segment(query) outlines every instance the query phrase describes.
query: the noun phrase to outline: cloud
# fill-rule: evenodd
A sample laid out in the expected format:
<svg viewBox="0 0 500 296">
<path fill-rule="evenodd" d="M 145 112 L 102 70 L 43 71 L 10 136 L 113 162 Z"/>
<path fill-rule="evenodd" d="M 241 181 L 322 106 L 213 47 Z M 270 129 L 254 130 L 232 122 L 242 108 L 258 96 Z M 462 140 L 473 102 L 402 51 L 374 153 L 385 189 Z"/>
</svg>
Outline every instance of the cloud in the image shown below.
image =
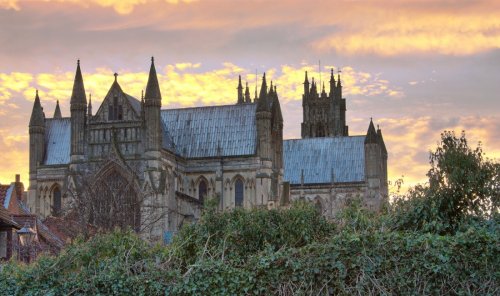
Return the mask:
<svg viewBox="0 0 500 296">
<path fill-rule="evenodd" d="M 440 140 L 440 134 L 445 130 L 455 131 L 459 137 L 461 131 L 464 130 L 470 147 L 475 148 L 480 141 L 487 158 L 500 161 L 500 138 L 497 130 L 500 125 L 500 116 L 480 116 L 439 117 L 427 116 L 417 117 L 408 116 L 404 117 L 383 118 L 376 119 L 375 123 L 380 125 L 389 154 L 388 167 L 389 180 L 393 181 L 403 176 L 405 184 L 403 189 L 407 190 L 409 186 L 413 186 L 427 181 L 426 173 L 429 169 L 429 152 L 435 150 Z M 358 134 L 366 132 L 366 121 L 361 118 L 351 119 L 351 126 Z"/>
<path fill-rule="evenodd" d="M 430 110 L 427 116 L 409 115 L 405 117 L 397 116 L 388 116 L 374 119 L 382 129 L 389 152 L 389 180 L 395 180 L 403 175 L 407 186 L 426 181 L 425 174 L 429 167 L 427 159 L 429 150 L 434 149 L 439 140 L 440 133 L 444 130 L 466 131 L 470 144 L 475 145 L 480 139 L 484 144 L 484 149 L 488 157 L 500 159 L 500 134 L 497 129 L 500 124 L 500 116 L 471 116 L 465 115 L 443 116 L 437 111 Z M 25 73 L 0 73 L 0 101 L 2 121 L 0 125 L 0 149 L 5 152 L 0 159 L 0 183 L 10 182 L 14 173 L 19 172 L 27 179 L 28 154 L 27 149 L 28 142 L 27 129 L 35 88 L 40 89 L 40 95 L 47 117 L 51 117 L 56 100 L 60 100 L 63 116 L 69 116 L 69 104 L 74 76 L 74 72 L 56 72 L 34 74 Z M 171 64 L 161 67 L 157 64 L 158 77 L 163 98 L 163 108 L 229 104 L 235 103 L 237 97 L 236 88 L 238 75 L 242 76 L 243 81 L 248 81 L 252 96 L 255 90 L 255 72 L 247 68 L 227 62 L 213 69 L 202 69 L 200 63 L 183 62 Z M 351 66 L 344 66 L 342 72 L 342 81 L 344 88 L 344 96 L 359 109 L 349 113 L 348 122 L 352 135 L 365 134 L 368 125 L 367 118 L 357 117 L 361 115 L 364 107 L 353 101 L 377 100 L 386 104 L 405 96 L 402 90 L 395 86 L 380 73 L 373 73 L 359 70 Z M 318 66 L 305 63 L 300 65 L 283 65 L 269 69 L 266 73 L 269 83 L 271 79 L 277 87 L 285 120 L 285 138 L 300 138 L 301 104 L 303 89 L 304 72 L 308 71 L 310 80 L 314 77 L 319 83 Z M 114 79 L 112 70 L 105 66 L 87 70 L 83 62 L 82 67 L 86 92 L 92 94 L 94 113 L 107 93 Z M 118 81 L 124 91 L 138 98 L 147 83 L 148 71 L 119 71 Z M 321 75 L 328 93 L 328 83 L 332 66 L 324 66 Z M 259 86 L 261 78 L 259 73 L 257 79 Z"/>
<path fill-rule="evenodd" d="M 154 1 L 142 0 L 43 0 L 47 3 L 64 3 L 77 4 L 82 6 L 87 7 L 91 5 L 96 5 L 100 7 L 106 8 L 110 7 L 114 9 L 116 13 L 123 15 L 129 14 L 133 11 L 136 6 L 148 4 L 146 3 L 151 2 L 159 2 L 161 1 L 165 3 L 171 4 L 190 3 L 198 1 L 196 0 L 158 0 Z M 20 10 L 23 5 L 33 1 L 27 0 L 0 0 L 0 8 L 9 9 Z"/>
<path fill-rule="evenodd" d="M 314 48 L 321 51 L 329 51 L 333 50 L 344 55 L 365 55 L 374 54 L 385 56 L 425 54 L 435 54 L 459 56 L 470 55 L 493 50 L 500 49 L 500 20 L 497 13 L 488 6 L 489 1 L 472 2 L 470 7 L 460 9 L 459 5 L 449 6 L 447 10 L 430 7 L 426 9 L 422 6 L 414 5 L 410 8 L 395 4 L 393 8 L 389 10 L 383 4 L 379 8 L 369 7 L 359 13 L 368 17 L 367 21 L 356 17 L 339 24 L 341 29 L 320 39 L 312 44 Z M 371 12 L 370 16 L 365 15 Z M 478 7 L 471 6 L 477 4 Z"/>
</svg>

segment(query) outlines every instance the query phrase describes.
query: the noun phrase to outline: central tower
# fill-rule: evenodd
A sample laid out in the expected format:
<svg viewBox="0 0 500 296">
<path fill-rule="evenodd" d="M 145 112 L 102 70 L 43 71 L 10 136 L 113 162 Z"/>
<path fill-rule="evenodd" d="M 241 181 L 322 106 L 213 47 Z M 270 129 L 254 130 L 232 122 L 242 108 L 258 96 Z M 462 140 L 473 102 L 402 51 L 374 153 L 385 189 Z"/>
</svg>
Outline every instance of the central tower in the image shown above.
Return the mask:
<svg viewBox="0 0 500 296">
<path fill-rule="evenodd" d="M 342 87 L 339 73 L 337 81 L 335 81 L 334 74 L 332 68 L 330 80 L 330 89 L 327 95 L 324 84 L 319 86 L 322 92 L 318 92 L 318 87 L 313 78 L 310 84 L 307 73 L 305 73 L 304 92 L 302 100 L 303 112 L 303 122 L 301 126 L 301 132 L 302 138 L 325 137 L 348 136 L 348 127 L 346 124 L 346 118 L 345 114 L 346 108 L 346 101 L 342 96 Z"/>
</svg>

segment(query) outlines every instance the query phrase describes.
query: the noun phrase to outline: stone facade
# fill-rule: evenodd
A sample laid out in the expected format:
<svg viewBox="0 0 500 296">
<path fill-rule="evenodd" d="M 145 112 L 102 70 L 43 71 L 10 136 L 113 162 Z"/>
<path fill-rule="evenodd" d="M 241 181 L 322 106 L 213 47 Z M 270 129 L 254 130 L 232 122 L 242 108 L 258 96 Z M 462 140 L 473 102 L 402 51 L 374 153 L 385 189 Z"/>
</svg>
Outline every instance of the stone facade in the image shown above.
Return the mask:
<svg viewBox="0 0 500 296">
<path fill-rule="evenodd" d="M 387 174 L 387 163 L 388 155 L 380 127 L 376 130 L 371 119 L 366 136 L 349 136 L 346 121 L 346 99 L 342 97 L 342 87 L 340 74 L 335 82 L 333 68 L 331 72 L 329 93 L 327 95 L 324 84 L 320 95 L 313 77 L 311 85 L 306 71 L 304 85 L 304 93 L 302 97 L 303 112 L 302 139 L 296 140 L 285 140 L 284 146 L 285 168 L 285 180 L 290 181 L 290 196 L 292 200 L 304 199 L 315 203 L 319 211 L 330 218 L 349 201 L 353 199 L 360 199 L 368 209 L 378 210 L 388 197 Z"/>
<path fill-rule="evenodd" d="M 340 77 L 335 81 L 332 70 L 329 95 L 324 90 L 318 95 L 314 79 L 310 87 L 306 72 L 303 97 L 304 119 L 302 126 L 302 139 L 283 141 L 283 118 L 276 87 L 268 87 L 264 73 L 259 96 L 252 102 L 247 84 L 245 90 L 239 77 L 236 105 L 174 109 L 161 109 L 162 99 L 153 58 L 146 89 L 140 100 L 126 94 L 119 84 L 117 73 L 105 98 L 94 114 L 90 94 L 87 100 L 82 73 L 78 61 L 70 104 L 71 117 L 63 117 L 58 102 L 53 118 L 46 118 L 37 91 L 29 124 L 30 144 L 30 185 L 28 189 L 27 203 L 31 211 L 43 217 L 63 215 L 66 210 L 89 203 L 91 207 L 86 217 L 90 220 L 99 220 L 104 226 L 130 226 L 150 239 L 158 239 L 199 217 L 204 201 L 209 197 L 215 197 L 220 210 L 259 207 L 273 208 L 285 204 L 292 199 L 307 199 L 313 201 L 324 214 L 331 216 L 349 199 L 359 195 L 368 207 L 377 208 L 387 195 L 387 154 L 380 129 L 376 131 L 371 121 L 367 135 L 349 137 L 345 114 L 346 100 L 342 96 Z"/>
<path fill-rule="evenodd" d="M 87 100 L 82 73 L 78 62 L 71 100 L 71 117 L 63 117 L 57 104 L 54 118 L 46 118 L 37 92 L 29 125 L 30 137 L 30 185 L 28 189 L 28 207 L 42 217 L 60 215 L 67 209 L 75 206 L 75 202 L 98 199 L 100 206 L 93 209 L 88 219 L 100 219 L 105 223 L 113 223 L 101 218 L 107 214 L 120 226 L 130 226 L 152 239 L 159 239 L 168 231 L 176 231 L 182 224 L 198 219 L 204 200 L 208 197 L 218 197 L 220 210 L 238 207 L 274 207 L 281 197 L 282 168 L 283 122 L 278 96 L 273 88 L 268 89 L 264 74 L 258 103 L 247 100 L 235 105 L 161 110 L 162 99 L 153 59 L 144 96 L 139 100 L 125 93 L 118 82 L 117 73 L 106 96 L 94 115 L 90 95 Z"/>
</svg>

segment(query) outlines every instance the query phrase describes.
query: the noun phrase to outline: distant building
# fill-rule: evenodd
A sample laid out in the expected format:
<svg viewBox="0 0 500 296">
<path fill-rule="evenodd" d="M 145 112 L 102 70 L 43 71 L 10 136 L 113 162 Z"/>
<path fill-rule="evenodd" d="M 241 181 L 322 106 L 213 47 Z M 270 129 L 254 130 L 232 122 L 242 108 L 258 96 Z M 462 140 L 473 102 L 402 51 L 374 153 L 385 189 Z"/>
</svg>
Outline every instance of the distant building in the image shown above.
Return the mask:
<svg viewBox="0 0 500 296">
<path fill-rule="evenodd" d="M 303 140 L 283 140 L 283 118 L 276 88 L 268 85 L 264 73 L 259 95 L 252 101 L 248 87 L 244 88 L 239 78 L 237 104 L 233 105 L 161 110 L 162 99 L 153 59 L 145 92 L 140 101 L 125 93 L 118 82 L 117 73 L 107 94 L 97 111 L 93 113 L 90 95 L 86 94 L 80 66 L 78 62 L 70 105 L 71 117 L 63 117 L 58 103 L 53 118 L 46 118 L 37 92 L 30 121 L 30 183 L 27 200 L 30 209 L 43 217 L 60 215 L 70 208 L 81 207 L 87 201 L 91 208 L 85 217 L 109 226 L 130 226 L 152 239 L 168 236 L 183 224 L 198 219 L 205 197 L 218 197 L 220 210 L 242 207 L 278 207 L 291 199 L 306 198 L 318 201 L 324 214 L 332 213 L 341 200 L 358 195 L 375 207 L 386 194 L 386 163 L 387 155 L 380 131 L 376 133 L 372 122 L 366 136 L 349 137 L 345 119 L 345 101 L 342 97 L 340 79 L 328 96 L 317 94 L 315 85 L 305 87 L 304 108 L 307 112 L 302 125 Z"/>
<path fill-rule="evenodd" d="M 16 180 L 9 185 L 0 185 L 0 260 L 7 260 L 13 256 L 19 258 L 20 254 L 23 261 L 30 261 L 43 252 L 55 254 L 59 252 L 65 243 L 45 225 L 38 216 L 30 212 L 23 201 L 27 198 L 23 183 L 20 180 L 20 175 L 16 175 Z M 17 231 L 25 226 L 31 228 L 35 236 L 29 248 L 21 253 Z"/>
<path fill-rule="evenodd" d="M 340 74 L 336 82 L 332 68 L 329 84 L 329 93 L 326 92 L 324 84 L 320 93 L 313 77 L 311 84 L 306 71 L 304 85 L 304 93 L 302 97 L 303 117 L 301 128 L 302 139 L 292 140 L 285 140 L 283 145 L 284 165 L 284 180 L 290 183 L 291 199 L 306 199 L 314 202 L 318 210 L 330 217 L 348 201 L 354 198 L 360 198 L 365 206 L 376 211 L 388 197 L 387 174 L 387 163 L 388 155 L 381 130 L 376 130 L 371 119 L 366 135 L 350 136 L 346 122 L 346 99 L 342 97 L 342 87 Z"/>
</svg>

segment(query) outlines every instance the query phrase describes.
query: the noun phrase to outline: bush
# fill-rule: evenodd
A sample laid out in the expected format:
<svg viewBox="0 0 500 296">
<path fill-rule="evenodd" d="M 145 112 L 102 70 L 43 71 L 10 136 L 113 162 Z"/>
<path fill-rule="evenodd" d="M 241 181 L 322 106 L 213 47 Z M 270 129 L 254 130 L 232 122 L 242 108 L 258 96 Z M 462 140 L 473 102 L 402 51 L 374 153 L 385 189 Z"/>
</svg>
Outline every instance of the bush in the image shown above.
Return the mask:
<svg viewBox="0 0 500 296">
<path fill-rule="evenodd" d="M 118 232 L 97 236 L 86 242 L 80 241 L 70 246 L 57 257 L 42 257 L 29 266 L 11 261 L 0 273 L 0 291 L 6 295 L 248 295 L 326 295 L 435 294 L 498 295 L 500 278 L 500 240 L 498 224 L 493 220 L 477 220 L 461 225 L 453 235 L 443 235 L 414 231 L 394 231 L 387 228 L 386 223 L 393 214 L 377 215 L 364 211 L 355 203 L 338 216 L 343 219 L 342 227 L 336 228 L 317 214 L 313 207 L 300 203 L 288 210 L 239 210 L 221 213 L 210 211 L 198 223 L 182 230 L 170 246 L 150 246 L 132 232 Z"/>
<path fill-rule="evenodd" d="M 392 221 L 396 229 L 403 230 L 419 230 L 442 234 L 453 233 L 465 222 L 472 219 L 486 220 L 493 219 L 499 213 L 500 197 L 500 164 L 484 158 L 480 144 L 476 149 L 469 148 L 464 132 L 459 139 L 451 132 L 443 132 L 442 141 L 435 151 L 430 153 L 430 160 L 431 168 L 427 174 L 429 180 L 428 184 L 416 186 L 407 195 L 395 200 L 393 204 L 394 215 Z"/>
</svg>

